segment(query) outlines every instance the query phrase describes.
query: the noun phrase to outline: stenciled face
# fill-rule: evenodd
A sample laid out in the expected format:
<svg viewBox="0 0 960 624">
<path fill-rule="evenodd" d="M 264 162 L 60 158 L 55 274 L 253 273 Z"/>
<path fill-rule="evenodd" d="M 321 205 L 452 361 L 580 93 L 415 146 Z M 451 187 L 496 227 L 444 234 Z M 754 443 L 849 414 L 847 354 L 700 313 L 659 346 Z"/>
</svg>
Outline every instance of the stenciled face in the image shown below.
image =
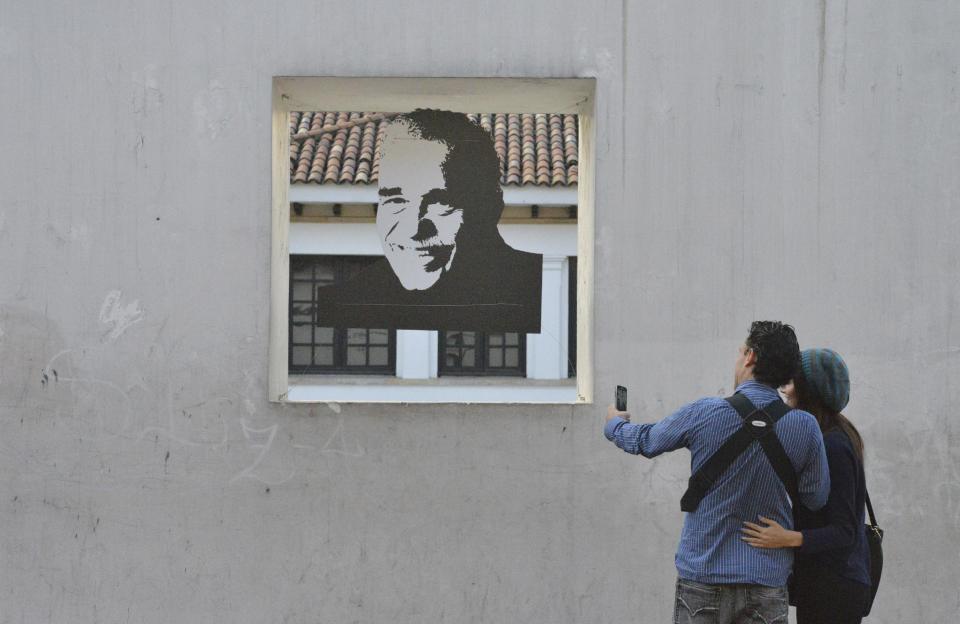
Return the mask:
<svg viewBox="0 0 960 624">
<path fill-rule="evenodd" d="M 407 126 L 397 123 L 388 128 L 384 139 L 379 177 L 379 197 L 376 224 L 386 258 L 403 287 L 408 290 L 423 290 L 431 288 L 451 266 L 456 252 L 456 237 L 463 223 L 463 210 L 451 206 L 441 166 L 447 155 L 447 147 L 440 142 L 424 140 L 410 134 Z"/>
</svg>

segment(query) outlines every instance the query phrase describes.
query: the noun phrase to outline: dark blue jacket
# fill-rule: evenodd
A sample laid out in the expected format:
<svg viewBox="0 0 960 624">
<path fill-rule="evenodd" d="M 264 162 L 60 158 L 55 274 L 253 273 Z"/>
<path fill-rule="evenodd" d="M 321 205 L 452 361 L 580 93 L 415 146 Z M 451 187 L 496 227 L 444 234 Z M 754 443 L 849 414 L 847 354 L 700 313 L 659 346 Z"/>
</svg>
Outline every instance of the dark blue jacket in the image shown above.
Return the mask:
<svg viewBox="0 0 960 624">
<path fill-rule="evenodd" d="M 813 566 L 831 569 L 842 577 L 870 586 L 870 572 L 869 553 L 865 531 L 865 501 L 866 489 L 863 463 L 858 459 L 848 436 L 840 428 L 824 432 L 824 444 L 829 467 L 831 488 L 826 505 L 816 513 L 801 507 L 797 507 L 797 529 L 803 533 L 803 543 L 798 552 L 796 562 L 798 568 Z"/>
</svg>

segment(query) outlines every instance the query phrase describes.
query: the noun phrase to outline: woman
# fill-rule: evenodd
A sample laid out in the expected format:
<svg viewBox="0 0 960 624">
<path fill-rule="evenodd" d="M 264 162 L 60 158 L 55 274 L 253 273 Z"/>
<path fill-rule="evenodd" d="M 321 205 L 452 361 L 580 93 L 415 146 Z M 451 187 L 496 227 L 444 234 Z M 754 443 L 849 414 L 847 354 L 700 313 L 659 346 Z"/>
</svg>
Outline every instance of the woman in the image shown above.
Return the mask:
<svg viewBox="0 0 960 624">
<path fill-rule="evenodd" d="M 745 522 L 743 539 L 751 545 L 760 548 L 797 547 L 790 601 L 797 606 L 797 624 L 860 624 L 870 592 L 870 572 L 869 553 L 864 527 L 864 515 L 866 490 L 863 463 L 863 441 L 856 428 L 841 412 L 849 400 L 849 377 L 847 368 L 841 357 L 831 349 L 808 349 L 801 353 L 801 368 L 792 385 L 781 389 L 788 404 L 807 411 L 816 418 L 823 434 L 832 487 L 826 505 L 815 513 L 800 507 L 795 510 L 796 531 L 788 530 L 772 520 L 761 517 L 762 525 Z"/>
</svg>

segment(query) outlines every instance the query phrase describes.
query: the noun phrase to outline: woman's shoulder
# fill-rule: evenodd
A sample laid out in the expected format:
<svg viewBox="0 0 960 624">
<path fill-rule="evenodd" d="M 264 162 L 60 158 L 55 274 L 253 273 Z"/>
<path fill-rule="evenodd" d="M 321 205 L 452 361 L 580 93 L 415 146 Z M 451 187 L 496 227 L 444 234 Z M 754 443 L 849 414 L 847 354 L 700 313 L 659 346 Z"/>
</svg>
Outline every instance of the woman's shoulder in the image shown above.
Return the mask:
<svg viewBox="0 0 960 624">
<path fill-rule="evenodd" d="M 839 427 L 833 427 L 822 432 L 825 443 L 829 440 L 831 443 L 835 444 L 852 445 L 852 444 L 847 434 Z"/>
<path fill-rule="evenodd" d="M 841 455 L 855 458 L 855 454 L 852 442 L 847 434 L 841 428 L 837 427 L 823 432 L 823 436 L 825 449 L 828 456 L 833 455 Z"/>
</svg>

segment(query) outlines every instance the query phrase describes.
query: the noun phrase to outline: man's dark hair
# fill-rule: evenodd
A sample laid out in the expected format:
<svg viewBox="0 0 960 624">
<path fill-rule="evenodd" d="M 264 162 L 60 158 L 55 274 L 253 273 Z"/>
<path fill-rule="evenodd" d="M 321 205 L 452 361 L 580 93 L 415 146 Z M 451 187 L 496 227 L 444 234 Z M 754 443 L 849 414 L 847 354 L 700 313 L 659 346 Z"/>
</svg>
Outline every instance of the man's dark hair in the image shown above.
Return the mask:
<svg viewBox="0 0 960 624">
<path fill-rule="evenodd" d="M 399 115 L 396 120 L 409 126 L 412 134 L 425 140 L 441 142 L 448 148 L 447 156 L 441 166 L 452 206 L 463 210 L 464 223 L 472 227 L 491 228 L 495 229 L 503 209 L 502 191 L 500 186 L 501 164 L 491 135 L 480 126 L 470 121 L 466 114 L 432 109 L 418 109 L 408 113 Z"/>
<path fill-rule="evenodd" d="M 751 326 L 749 334 L 745 342 L 746 346 L 756 354 L 756 362 L 753 373 L 756 381 L 774 387 L 782 386 L 793 378 L 800 366 L 800 351 L 794 328 L 789 325 L 776 321 L 754 321 Z"/>
</svg>

